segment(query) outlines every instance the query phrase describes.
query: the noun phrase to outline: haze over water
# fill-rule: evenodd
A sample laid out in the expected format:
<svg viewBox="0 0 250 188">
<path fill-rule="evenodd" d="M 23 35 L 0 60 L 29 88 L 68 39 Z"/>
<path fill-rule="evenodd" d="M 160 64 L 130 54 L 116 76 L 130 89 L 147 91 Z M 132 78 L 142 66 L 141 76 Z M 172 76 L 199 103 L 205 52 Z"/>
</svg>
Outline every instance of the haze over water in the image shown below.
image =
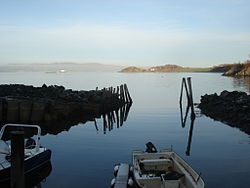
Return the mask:
<svg viewBox="0 0 250 188">
<path fill-rule="evenodd" d="M 133 99 L 133 104 L 130 110 L 128 118 L 121 128 L 114 127 L 112 131 L 103 132 L 103 123 L 102 119 L 97 119 L 98 131 L 97 131 L 93 122 L 89 122 L 71 127 L 69 131 L 64 131 L 56 135 L 47 134 L 41 138 L 42 145 L 52 150 L 52 172 L 45 182 L 42 182 L 42 187 L 48 188 L 57 187 L 65 188 L 70 187 L 109 187 L 110 182 L 113 177 L 113 165 L 120 162 L 131 163 L 131 151 L 135 149 L 145 149 L 145 143 L 151 141 L 160 149 L 171 147 L 193 167 L 197 172 L 201 172 L 207 188 L 222 187 L 238 187 L 245 188 L 249 187 L 250 165 L 250 137 L 238 129 L 229 126 L 200 114 L 198 109 L 195 109 L 197 117 L 194 123 L 193 131 L 191 141 L 190 156 L 186 155 L 189 137 L 190 117 L 187 120 L 186 126 L 182 129 L 180 117 L 179 101 L 181 78 L 191 76 L 192 78 L 194 101 L 199 102 L 200 96 L 206 94 L 219 93 L 224 90 L 236 90 L 249 92 L 249 82 L 239 79 L 227 77 L 223 77 L 219 74 L 213 73 L 140 73 L 136 74 L 126 73 L 110 73 L 70 72 L 53 74 L 39 73 L 0 73 L 0 84 L 25 84 L 37 86 L 42 86 L 42 84 L 53 85 L 63 85 L 66 89 L 83 90 L 115 86 L 126 83 Z"/>
</svg>

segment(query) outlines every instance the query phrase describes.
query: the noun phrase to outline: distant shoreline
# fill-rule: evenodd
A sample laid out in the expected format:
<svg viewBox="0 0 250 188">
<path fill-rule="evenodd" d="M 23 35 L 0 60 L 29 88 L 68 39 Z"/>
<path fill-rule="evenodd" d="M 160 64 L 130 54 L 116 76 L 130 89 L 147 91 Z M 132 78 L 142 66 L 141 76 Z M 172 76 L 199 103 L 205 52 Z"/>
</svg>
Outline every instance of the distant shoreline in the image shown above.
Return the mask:
<svg viewBox="0 0 250 188">
<path fill-rule="evenodd" d="M 201 68 L 189 67 L 184 67 L 176 65 L 170 64 L 159 66 L 151 67 L 146 69 L 133 66 L 127 67 L 121 70 L 120 72 L 125 73 L 159 73 L 186 72 L 198 72 L 219 73 L 223 73 L 224 76 L 235 76 L 242 77 L 246 76 L 246 77 L 250 76 L 250 60 L 247 60 L 247 61 L 243 63 L 231 64 L 226 64 L 210 67 Z"/>
<path fill-rule="evenodd" d="M 40 64 L 42 63 L 36 64 L 16 64 L 0 65 L 0 72 L 4 73 L 25 72 L 44 72 L 49 74 L 55 73 L 78 72 L 109 72 L 132 73 L 167 73 L 194 72 L 201 73 L 205 72 L 210 73 L 221 73 L 225 76 L 242 77 L 250 77 L 250 60 L 248 60 L 243 63 L 229 64 L 224 64 L 216 66 L 200 68 L 196 67 L 184 67 L 177 65 L 172 64 L 168 64 L 161 66 L 157 66 L 146 68 L 142 68 L 133 66 L 125 67 L 126 66 L 109 65 L 97 63 L 62 63 Z"/>
<path fill-rule="evenodd" d="M 36 64 L 12 64 L 0 65 L 0 72 L 39 72 L 52 73 L 56 73 L 61 72 L 59 73 L 68 72 L 117 72 L 124 68 L 125 66 L 110 65 L 97 63 L 72 63 L 68 62 L 70 63 L 53 63 L 49 64 L 43 63 L 45 64 L 40 63 Z"/>
</svg>

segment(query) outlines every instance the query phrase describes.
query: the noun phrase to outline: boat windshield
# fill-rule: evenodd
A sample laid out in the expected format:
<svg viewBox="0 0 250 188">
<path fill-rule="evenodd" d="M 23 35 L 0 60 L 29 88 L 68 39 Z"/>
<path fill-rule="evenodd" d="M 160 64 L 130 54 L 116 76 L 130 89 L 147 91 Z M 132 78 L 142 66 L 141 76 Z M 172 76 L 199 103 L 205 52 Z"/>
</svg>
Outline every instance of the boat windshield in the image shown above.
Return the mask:
<svg viewBox="0 0 250 188">
<path fill-rule="evenodd" d="M 3 142 L 4 141 L 10 145 L 11 136 L 11 132 L 14 131 L 23 131 L 24 133 L 25 144 L 25 148 L 30 148 L 28 149 L 35 148 L 39 148 L 39 144 L 38 142 L 40 138 L 41 131 L 39 126 L 35 125 L 17 124 L 7 124 L 3 126 L 0 133 L 0 138 Z"/>
</svg>

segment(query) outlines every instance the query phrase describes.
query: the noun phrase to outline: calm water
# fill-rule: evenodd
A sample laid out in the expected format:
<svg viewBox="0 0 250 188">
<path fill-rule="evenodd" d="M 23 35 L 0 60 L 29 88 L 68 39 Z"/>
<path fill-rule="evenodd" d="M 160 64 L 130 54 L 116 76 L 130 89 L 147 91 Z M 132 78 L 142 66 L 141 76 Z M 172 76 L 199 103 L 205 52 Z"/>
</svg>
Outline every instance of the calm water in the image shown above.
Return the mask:
<svg viewBox="0 0 250 188">
<path fill-rule="evenodd" d="M 192 138 L 189 138 L 190 120 L 189 116 L 186 125 L 183 129 L 180 120 L 179 98 L 180 86 L 182 77 L 192 76 L 193 85 L 194 101 L 199 102 L 201 95 L 230 90 L 250 91 L 250 82 L 246 80 L 223 77 L 219 74 L 211 73 L 166 73 L 161 74 L 153 73 L 132 74 L 122 73 L 71 73 L 57 74 L 35 73 L 0 73 L 0 83 L 5 84 L 18 83 L 39 86 L 43 84 L 52 85 L 63 85 L 67 88 L 79 90 L 89 90 L 93 89 L 119 85 L 123 83 L 127 83 L 134 102 L 130 110 L 128 118 L 122 127 L 103 133 L 103 124 L 102 119 L 97 119 L 98 131 L 97 131 L 93 122 L 89 122 L 71 127 L 69 131 L 64 131 L 56 135 L 46 135 L 42 137 L 41 141 L 43 145 L 52 150 L 52 172 L 41 185 L 43 188 L 66 187 L 77 187 L 81 188 L 86 187 L 101 188 L 109 187 L 110 182 L 113 177 L 113 164 L 121 162 L 131 163 L 131 150 L 136 149 L 145 149 L 145 142 L 152 141 L 159 149 L 168 148 L 172 145 L 174 150 L 188 162 L 196 171 L 201 172 L 207 188 L 222 187 L 228 188 L 233 187 L 247 188 L 250 184 L 250 137 L 236 128 L 232 128 L 226 125 L 199 114 L 199 110 L 196 109 L 198 117 L 194 123 Z M 190 156 L 186 155 L 188 140 L 191 140 Z"/>
</svg>

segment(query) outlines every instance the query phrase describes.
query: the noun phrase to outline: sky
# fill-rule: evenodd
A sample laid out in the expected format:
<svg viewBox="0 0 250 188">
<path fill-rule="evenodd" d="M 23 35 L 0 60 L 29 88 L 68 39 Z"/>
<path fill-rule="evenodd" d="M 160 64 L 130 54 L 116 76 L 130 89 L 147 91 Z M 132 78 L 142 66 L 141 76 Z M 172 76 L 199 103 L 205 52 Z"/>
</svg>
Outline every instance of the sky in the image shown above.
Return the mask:
<svg viewBox="0 0 250 188">
<path fill-rule="evenodd" d="M 242 62 L 250 58 L 250 0 L 244 0 L 121 0 L 17 0 L 0 0 L 0 64 L 37 63 L 72 62 L 84 63 L 89 62 L 130 66 L 151 66 L 169 64 L 175 64 L 183 66 L 204 67 L 227 63 Z"/>
</svg>

